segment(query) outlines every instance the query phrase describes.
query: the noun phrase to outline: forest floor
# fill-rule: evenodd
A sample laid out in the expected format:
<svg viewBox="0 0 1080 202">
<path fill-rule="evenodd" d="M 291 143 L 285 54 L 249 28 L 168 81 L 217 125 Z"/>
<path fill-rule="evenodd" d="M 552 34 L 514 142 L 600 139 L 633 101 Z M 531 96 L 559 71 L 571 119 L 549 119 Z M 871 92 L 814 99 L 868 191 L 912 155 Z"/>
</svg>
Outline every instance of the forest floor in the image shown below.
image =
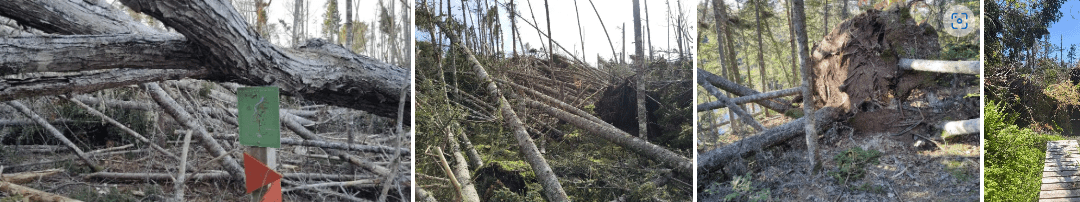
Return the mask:
<svg viewBox="0 0 1080 202">
<path fill-rule="evenodd" d="M 773 199 L 787 201 L 979 201 L 979 183 L 981 179 L 979 159 L 980 141 L 978 134 L 941 137 L 941 130 L 926 124 L 919 124 L 914 127 L 900 124 L 907 120 L 926 119 L 921 123 L 937 123 L 942 121 L 964 119 L 979 115 L 978 97 L 965 97 L 965 88 L 940 88 L 916 95 L 914 100 L 923 100 L 933 93 L 951 104 L 937 103 L 935 107 L 924 101 L 905 102 L 905 108 L 915 108 L 919 111 L 905 109 L 907 118 L 880 115 L 895 111 L 896 105 L 891 111 L 888 106 L 878 111 L 863 113 L 868 116 L 856 116 L 846 121 L 836 122 L 824 129 L 818 142 L 821 168 L 810 173 L 805 143 L 802 138 L 794 138 L 778 146 L 769 148 L 749 158 L 735 162 L 725 168 L 748 174 L 723 182 L 705 182 L 704 190 L 699 192 L 698 200 L 717 201 L 747 199 Z M 867 161 L 861 164 L 840 162 L 849 154 L 866 157 Z M 789 118 L 778 115 L 773 121 L 762 122 L 768 127 L 776 126 Z M 730 141 L 744 138 L 725 134 L 720 141 Z M 934 140 L 930 143 L 922 136 Z M 953 107 L 946 110 L 945 105 Z"/>
</svg>

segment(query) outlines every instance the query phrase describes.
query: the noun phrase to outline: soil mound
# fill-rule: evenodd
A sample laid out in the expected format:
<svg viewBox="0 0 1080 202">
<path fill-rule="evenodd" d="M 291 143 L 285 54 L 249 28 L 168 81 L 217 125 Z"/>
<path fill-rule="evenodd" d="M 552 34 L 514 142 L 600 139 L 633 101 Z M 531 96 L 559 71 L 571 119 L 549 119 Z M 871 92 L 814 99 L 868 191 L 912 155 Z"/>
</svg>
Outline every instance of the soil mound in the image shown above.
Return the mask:
<svg viewBox="0 0 1080 202">
<path fill-rule="evenodd" d="M 841 23 L 827 35 L 821 42 L 812 49 L 811 60 L 813 62 L 812 69 L 815 79 L 814 91 L 820 99 L 814 103 L 819 107 L 836 107 L 852 114 L 858 112 L 857 107 L 866 102 L 888 103 L 892 99 L 905 99 L 912 89 L 920 87 L 925 80 L 932 80 L 931 75 L 903 71 L 897 66 L 898 58 L 930 58 L 938 55 L 939 47 L 936 33 L 928 25 L 917 25 L 904 8 L 891 11 L 870 10 Z"/>
</svg>

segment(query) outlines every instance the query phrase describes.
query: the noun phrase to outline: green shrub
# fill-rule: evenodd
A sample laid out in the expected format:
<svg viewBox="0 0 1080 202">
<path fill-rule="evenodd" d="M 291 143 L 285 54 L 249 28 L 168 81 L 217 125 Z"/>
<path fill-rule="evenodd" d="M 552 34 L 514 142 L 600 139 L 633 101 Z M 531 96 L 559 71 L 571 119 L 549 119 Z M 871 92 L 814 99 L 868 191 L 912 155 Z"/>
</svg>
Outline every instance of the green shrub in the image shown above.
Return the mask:
<svg viewBox="0 0 1080 202">
<path fill-rule="evenodd" d="M 1013 124 L 1017 116 L 1004 113 L 1002 108 L 1005 104 L 990 101 L 986 103 L 984 114 L 985 176 L 986 201 L 1031 201 L 1036 198 L 1040 189 L 1043 160 L 1045 153 L 1045 145 L 1047 141 L 1058 140 L 1063 138 L 1055 135 L 1038 134 L 1027 128 L 1020 128 Z"/>
</svg>

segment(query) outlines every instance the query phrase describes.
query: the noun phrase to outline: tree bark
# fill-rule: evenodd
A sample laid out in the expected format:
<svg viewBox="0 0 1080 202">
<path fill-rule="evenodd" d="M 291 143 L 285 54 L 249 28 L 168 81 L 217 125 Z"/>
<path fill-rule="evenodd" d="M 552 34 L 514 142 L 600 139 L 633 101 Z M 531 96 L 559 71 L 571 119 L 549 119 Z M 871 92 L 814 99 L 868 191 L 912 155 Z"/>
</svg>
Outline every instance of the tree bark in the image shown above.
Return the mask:
<svg viewBox="0 0 1080 202">
<path fill-rule="evenodd" d="M 30 182 L 46 177 L 51 176 L 64 171 L 63 169 L 47 169 L 49 170 L 34 171 L 6 174 L 0 175 L 0 181 L 4 182 L 15 183 L 26 183 Z"/>
<path fill-rule="evenodd" d="M 7 182 L 0 181 L 0 190 L 10 195 L 20 195 L 31 201 L 54 202 L 81 202 L 81 201 L 65 197 L 60 195 L 54 194 L 15 184 Z"/>
<path fill-rule="evenodd" d="M 332 149 L 327 149 L 326 152 L 333 156 L 338 156 L 341 158 L 346 160 L 352 164 L 369 170 L 381 176 L 389 175 L 391 171 L 386 168 L 356 157 L 340 150 Z M 312 132 L 308 130 L 287 116 L 282 116 L 280 119 L 283 125 L 305 140 L 322 140 Z"/>
<path fill-rule="evenodd" d="M 453 157 L 455 162 L 453 171 L 456 178 L 461 187 L 461 191 L 463 195 L 463 201 L 470 202 L 480 202 L 479 195 L 472 180 L 472 176 L 468 167 L 468 164 L 465 158 L 460 152 L 460 147 L 454 135 L 449 128 L 446 128 L 447 136 L 447 140 L 450 146 L 450 152 Z"/>
<path fill-rule="evenodd" d="M 759 74 L 761 78 L 761 85 L 760 91 L 768 91 L 767 84 L 766 75 L 767 73 L 765 68 L 764 51 L 762 39 L 762 33 L 763 31 L 762 26 L 761 11 L 760 7 L 763 2 L 757 1 L 759 2 L 754 3 L 755 13 L 756 29 L 758 52 L 757 56 L 758 58 Z M 770 113 L 769 110 L 764 110 L 767 117 Z"/>
<path fill-rule="evenodd" d="M 719 169 L 724 165 L 731 162 L 735 158 L 747 156 L 753 152 L 772 146 L 805 133 L 807 120 L 812 117 L 822 120 L 816 125 L 823 126 L 834 121 L 840 113 L 834 108 L 824 108 L 812 115 L 805 116 L 779 126 L 760 132 L 755 135 L 713 150 L 707 151 L 699 154 L 697 159 L 698 179 L 706 179 L 706 175 L 714 171 Z"/>
<path fill-rule="evenodd" d="M 643 59 L 645 57 L 643 48 L 640 11 L 640 0 L 633 0 L 633 6 L 635 45 L 635 63 L 639 66 L 636 72 L 636 78 L 637 78 L 635 90 L 636 98 L 636 106 L 638 126 L 638 136 L 643 140 L 647 141 L 647 125 L 648 123 L 647 110 L 645 106 L 645 82 L 647 81 L 645 72 L 647 65 Z"/>
<path fill-rule="evenodd" d="M 737 96 L 748 96 L 757 94 L 761 93 L 748 87 L 743 86 L 719 76 L 703 70 L 699 69 L 698 70 L 699 79 L 703 79 L 718 88 Z M 764 100 L 755 102 L 767 108 L 777 111 L 787 111 L 790 107 L 789 101 L 781 99 L 771 99 L 769 100 Z"/>
<path fill-rule="evenodd" d="M 124 3 L 137 11 L 149 14 L 182 34 L 193 48 L 184 51 L 198 53 L 202 65 L 185 67 L 202 71 L 180 73 L 176 72 L 160 75 L 137 71 L 114 71 L 109 75 L 99 75 L 77 79 L 96 79 L 91 82 L 75 83 L 79 88 L 57 90 L 57 86 L 31 86 L 29 91 L 9 92 L 11 88 L 0 86 L 0 100 L 8 100 L 21 97 L 33 96 L 35 92 L 59 93 L 88 92 L 123 85 L 180 78 L 186 76 L 219 81 L 234 81 L 250 85 L 274 85 L 280 87 L 285 94 L 303 97 L 312 100 L 371 112 L 386 117 L 392 117 L 396 112 L 397 98 L 409 84 L 407 70 L 350 53 L 340 46 L 332 46 L 323 41 L 315 40 L 296 50 L 288 50 L 275 47 L 257 35 L 227 3 L 215 1 L 208 2 L 198 1 L 128 1 Z M 111 7 L 69 0 L 65 1 L 7 1 L 0 3 L 1 15 L 51 33 L 62 34 L 140 34 L 159 35 L 163 33 L 141 25 Z M 169 63 L 185 58 L 171 59 L 156 62 Z M 139 60 L 140 55 L 133 55 L 134 59 Z M 152 51 L 156 47 L 142 49 Z"/>
<path fill-rule="evenodd" d="M 692 173 L 692 163 L 689 158 L 684 157 L 664 148 L 635 137 L 613 126 L 594 122 L 587 119 L 547 105 L 531 99 L 526 99 L 525 101 L 530 107 L 541 110 L 548 114 L 588 131 L 599 136 L 608 141 L 639 154 L 656 161 L 661 162 L 673 168 L 677 171 L 686 174 Z"/>
<path fill-rule="evenodd" d="M 538 181 L 544 188 L 544 193 L 548 200 L 553 201 L 569 201 L 567 196 L 556 176 L 540 153 L 524 126 L 519 119 L 507 100 L 503 97 L 495 83 L 484 68 L 467 47 L 462 45 L 456 35 L 450 32 L 443 24 L 439 24 L 440 28 L 447 33 L 452 43 L 457 45 L 470 61 L 475 72 L 481 81 L 487 83 L 486 88 L 490 95 L 496 96 L 499 101 L 499 110 L 501 111 L 505 125 L 513 130 L 514 137 L 518 142 L 525 160 L 529 163 L 537 177 Z"/>
<path fill-rule="evenodd" d="M 801 93 L 802 89 L 801 87 L 796 87 L 787 89 L 775 91 L 756 94 L 748 96 L 738 97 L 730 99 L 730 101 L 736 104 L 744 104 L 764 100 L 794 95 Z M 727 107 L 724 102 L 720 101 L 714 101 L 697 105 L 697 111 L 700 112 L 706 111 L 714 109 L 718 109 Z"/>
<path fill-rule="evenodd" d="M 212 156 L 223 156 L 220 160 L 222 166 L 236 179 L 244 179 L 244 170 L 237 162 L 207 131 L 202 125 L 198 124 L 192 116 L 187 112 L 174 100 L 156 83 L 147 83 L 142 85 L 148 92 L 153 100 L 159 104 L 167 113 L 186 128 L 195 131 L 203 147 L 207 149 Z"/>
<path fill-rule="evenodd" d="M 396 151 L 400 152 L 404 155 L 409 155 L 411 152 L 406 148 L 397 148 L 385 146 L 372 145 L 350 144 L 338 142 L 332 142 L 317 140 L 307 140 L 291 138 L 281 138 L 281 144 L 295 145 L 315 147 L 324 148 L 345 150 L 362 152 L 377 153 L 392 154 Z"/>
<path fill-rule="evenodd" d="M 805 137 L 807 145 L 808 159 L 810 163 L 809 170 L 813 170 L 817 163 L 818 156 L 816 150 L 817 131 L 816 128 L 816 116 L 809 116 L 814 113 L 814 103 L 813 90 L 811 86 L 814 76 L 811 70 L 811 65 L 807 43 L 804 2 L 803 0 L 793 0 L 793 23 L 799 47 L 800 65 L 802 73 L 803 99 L 803 108 L 807 118 L 804 131 L 806 131 Z"/>
<path fill-rule="evenodd" d="M 737 105 L 733 102 L 718 89 L 717 89 L 704 79 L 701 77 L 704 77 L 701 72 L 705 72 L 704 70 L 698 69 L 698 84 L 715 97 L 721 102 L 723 102 L 728 108 L 730 110 L 737 114 L 739 119 L 745 123 L 751 126 L 758 131 L 762 131 L 766 128 L 752 118 L 754 117 L 741 108 L 743 107 Z"/>
<path fill-rule="evenodd" d="M 99 171 L 103 168 L 98 167 L 94 161 L 85 153 L 72 142 L 67 138 L 60 131 L 50 124 L 47 121 L 18 101 L 13 100 L 7 102 L 8 105 L 16 109 L 20 112 L 46 129 L 55 138 L 59 140 L 75 152 L 78 157 L 88 164 L 92 171 Z"/>
<path fill-rule="evenodd" d="M 943 73 L 957 73 L 979 75 L 981 70 L 980 66 L 981 62 L 977 61 L 947 61 L 931 60 L 911 59 L 901 58 L 898 65 L 901 69 L 910 70 Z"/>
</svg>

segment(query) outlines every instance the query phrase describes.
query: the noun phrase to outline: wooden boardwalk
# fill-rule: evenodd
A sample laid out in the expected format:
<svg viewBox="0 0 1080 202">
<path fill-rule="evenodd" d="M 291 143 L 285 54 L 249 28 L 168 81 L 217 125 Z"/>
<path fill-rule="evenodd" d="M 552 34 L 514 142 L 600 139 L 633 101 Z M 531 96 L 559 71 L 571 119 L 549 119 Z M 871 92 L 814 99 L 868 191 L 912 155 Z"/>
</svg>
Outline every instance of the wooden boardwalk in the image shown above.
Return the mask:
<svg viewBox="0 0 1080 202">
<path fill-rule="evenodd" d="M 1080 201 L 1080 169 L 1080 153 L 1078 153 L 1078 145 L 1077 140 L 1063 140 L 1059 141 L 1051 141 L 1047 142 L 1047 149 L 1045 161 L 1045 165 L 1043 169 L 1041 190 L 1039 196 L 1039 201 Z"/>
</svg>

